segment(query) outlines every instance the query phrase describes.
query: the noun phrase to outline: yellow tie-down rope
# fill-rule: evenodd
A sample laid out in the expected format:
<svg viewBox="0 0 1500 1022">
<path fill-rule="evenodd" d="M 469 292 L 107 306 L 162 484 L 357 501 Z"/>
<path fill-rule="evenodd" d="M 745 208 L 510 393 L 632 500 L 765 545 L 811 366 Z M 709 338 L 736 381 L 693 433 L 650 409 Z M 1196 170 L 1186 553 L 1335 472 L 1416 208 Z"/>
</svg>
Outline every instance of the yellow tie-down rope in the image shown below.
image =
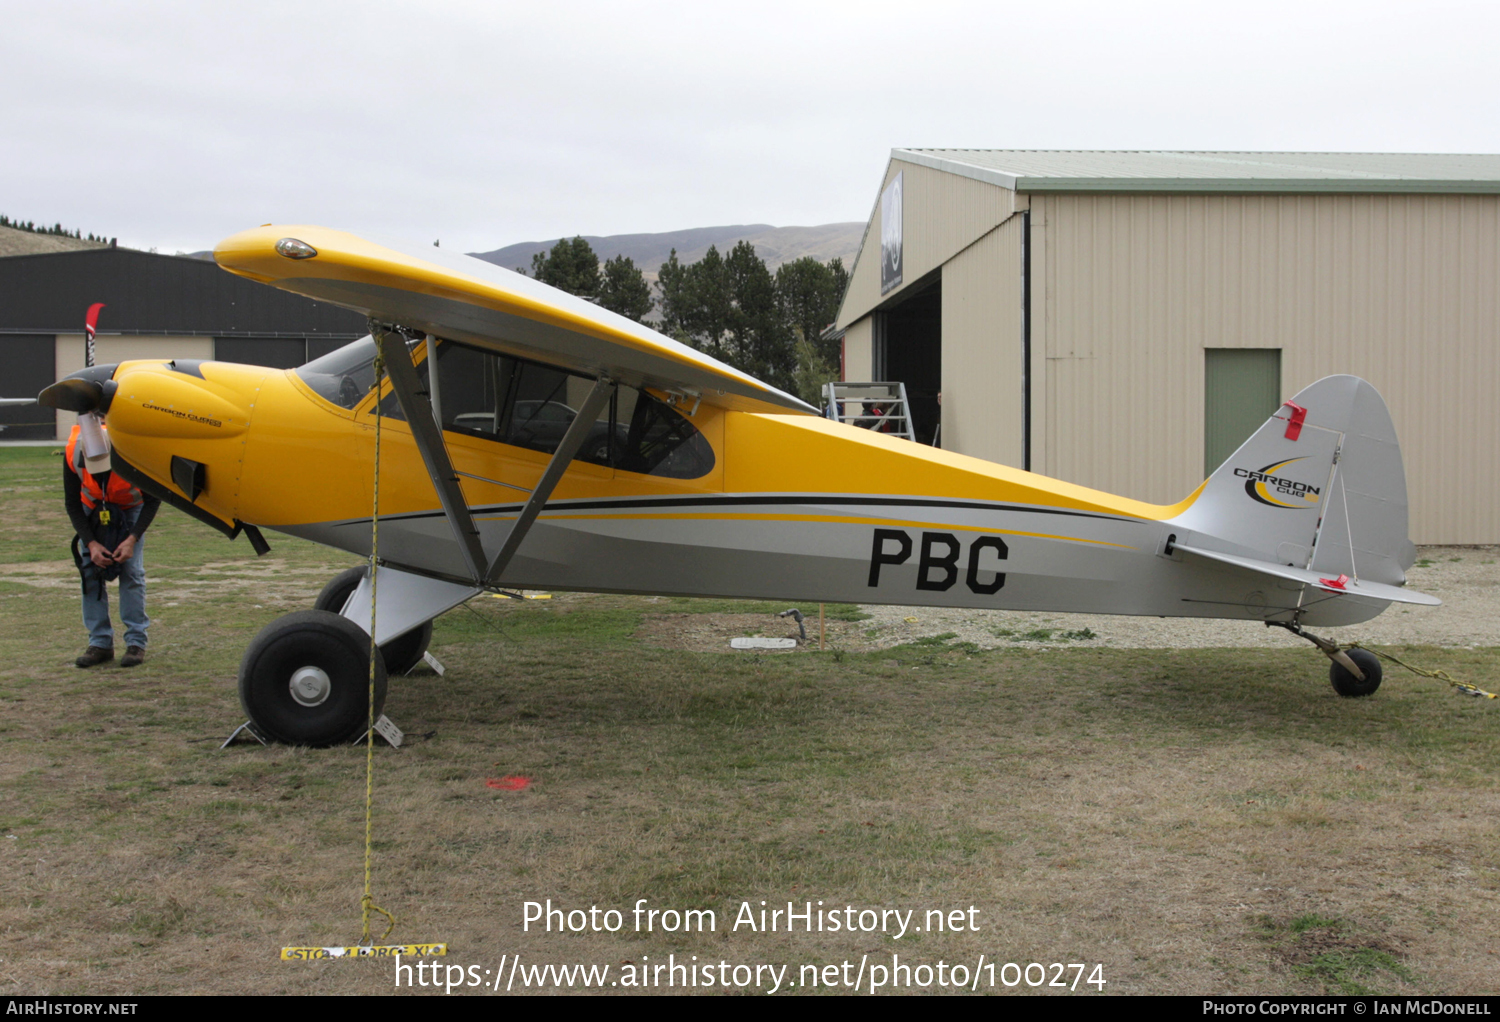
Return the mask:
<svg viewBox="0 0 1500 1022">
<path fill-rule="evenodd" d="M 395 916 L 374 904 L 371 891 L 372 837 L 374 719 L 376 695 L 375 688 L 377 645 L 375 640 L 376 630 L 379 485 L 380 478 L 382 421 L 380 387 L 384 372 L 384 358 L 378 351 L 373 364 L 374 374 L 373 390 L 375 395 L 374 409 L 375 417 L 372 523 L 372 537 L 369 567 L 371 592 L 370 637 L 367 699 L 365 836 L 364 853 L 364 889 L 361 901 L 362 929 L 360 945 L 373 946 L 370 924 L 372 912 L 378 912 L 387 918 L 387 927 L 380 940 L 386 939 L 395 927 Z"/>
<path fill-rule="evenodd" d="M 1442 670 L 1428 671 L 1406 663 L 1393 655 L 1354 642 L 1341 645 L 1345 649 L 1358 648 L 1404 668 L 1420 676 L 1445 682 L 1461 693 L 1476 697 L 1492 699 L 1500 698 L 1497 694 L 1488 691 L 1471 684 L 1457 681 Z"/>
<path fill-rule="evenodd" d="M 369 576 L 371 585 L 370 651 L 368 677 L 368 728 L 366 734 L 366 783 L 364 865 L 364 885 L 361 903 L 362 934 L 359 944 L 351 946 L 315 946 L 283 947 L 280 956 L 282 960 L 305 960 L 407 956 L 445 956 L 447 951 L 447 943 L 433 943 L 398 945 L 375 944 L 371 934 L 371 919 L 374 912 L 385 916 L 388 925 L 379 940 L 384 941 L 394 929 L 396 922 L 394 915 L 374 903 L 372 893 L 372 852 L 373 766 L 376 653 L 376 597 L 378 538 L 378 521 L 381 439 L 380 387 L 384 374 L 383 356 L 377 353 L 373 366 L 375 377 L 372 389 L 376 396 L 374 409 L 375 419 L 372 530 Z"/>
</svg>

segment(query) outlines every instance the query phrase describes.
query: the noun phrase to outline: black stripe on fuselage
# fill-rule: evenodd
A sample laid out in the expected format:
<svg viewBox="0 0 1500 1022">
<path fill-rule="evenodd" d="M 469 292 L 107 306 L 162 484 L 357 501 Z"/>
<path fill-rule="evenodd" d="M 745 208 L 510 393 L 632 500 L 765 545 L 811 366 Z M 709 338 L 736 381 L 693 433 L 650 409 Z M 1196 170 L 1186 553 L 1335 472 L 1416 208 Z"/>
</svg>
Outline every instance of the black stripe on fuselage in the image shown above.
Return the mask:
<svg viewBox="0 0 1500 1022">
<path fill-rule="evenodd" d="M 801 495 L 650 497 L 547 502 L 546 509 L 559 511 L 651 509 L 679 507 L 824 505 L 851 506 L 925 507 L 1055 515 L 1142 524 L 1147 520 L 1134 517 L 1034 506 L 919 498 L 841 496 L 805 494 Z M 525 502 L 469 508 L 471 515 L 519 512 Z M 380 516 L 385 520 L 416 520 L 445 517 L 441 510 Z M 370 519 L 354 519 L 339 524 L 357 524 Z"/>
</svg>

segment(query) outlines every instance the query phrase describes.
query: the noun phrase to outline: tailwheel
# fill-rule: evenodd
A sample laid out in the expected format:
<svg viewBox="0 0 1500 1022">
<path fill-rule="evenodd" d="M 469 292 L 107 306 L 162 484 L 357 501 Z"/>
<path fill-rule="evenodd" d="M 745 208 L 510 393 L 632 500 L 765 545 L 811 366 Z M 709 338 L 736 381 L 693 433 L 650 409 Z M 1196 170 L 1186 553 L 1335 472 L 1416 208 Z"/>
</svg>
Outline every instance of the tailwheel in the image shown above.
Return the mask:
<svg viewBox="0 0 1500 1022">
<path fill-rule="evenodd" d="M 381 645 L 380 649 L 390 676 L 400 676 L 409 672 L 421 661 L 429 646 L 432 634 L 432 623 L 429 621 Z M 345 570 L 331 580 L 322 590 L 314 603 L 314 609 L 341 614 L 349 598 L 367 574 L 367 567 L 359 566 Z"/>
<path fill-rule="evenodd" d="M 1381 683 L 1383 672 L 1379 659 L 1375 654 L 1361 647 L 1353 646 L 1346 648 L 1328 639 L 1320 637 L 1304 630 L 1298 620 L 1290 622 L 1266 621 L 1267 627 L 1280 627 L 1312 643 L 1331 660 L 1330 680 L 1337 693 L 1345 697 L 1361 697 L 1373 694 Z"/>
<path fill-rule="evenodd" d="M 369 636 L 353 622 L 329 611 L 313 610 L 284 615 L 261 630 L 246 651 L 239 670 L 239 690 L 243 708 L 258 730 L 266 737 L 283 744 L 323 747 L 358 740 L 369 726 Z M 383 656 L 375 656 L 375 717 L 381 713 L 388 683 Z"/>
<path fill-rule="evenodd" d="M 1351 648 L 1342 652 L 1358 667 L 1365 677 L 1361 679 L 1356 676 L 1337 660 L 1333 660 L 1330 666 L 1330 681 L 1338 694 L 1345 697 L 1359 697 L 1371 695 L 1377 690 L 1382 681 L 1383 671 L 1382 666 L 1377 656 L 1363 648 Z"/>
</svg>

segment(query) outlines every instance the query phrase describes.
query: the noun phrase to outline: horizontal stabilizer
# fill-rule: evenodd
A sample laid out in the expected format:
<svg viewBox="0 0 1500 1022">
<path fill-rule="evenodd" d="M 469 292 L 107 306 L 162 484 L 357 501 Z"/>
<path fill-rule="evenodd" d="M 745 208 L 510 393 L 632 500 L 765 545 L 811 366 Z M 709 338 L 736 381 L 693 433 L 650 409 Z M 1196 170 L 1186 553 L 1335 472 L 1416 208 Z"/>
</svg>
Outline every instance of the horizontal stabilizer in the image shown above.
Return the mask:
<svg viewBox="0 0 1500 1022">
<path fill-rule="evenodd" d="M 1437 607 L 1442 602 L 1433 596 L 1413 590 L 1381 583 L 1353 579 L 1327 578 L 1324 573 L 1277 564 L 1240 556 L 1176 544 L 1174 550 L 1282 579 L 1305 584 L 1325 592 L 1388 602 L 1396 602 Z"/>
</svg>

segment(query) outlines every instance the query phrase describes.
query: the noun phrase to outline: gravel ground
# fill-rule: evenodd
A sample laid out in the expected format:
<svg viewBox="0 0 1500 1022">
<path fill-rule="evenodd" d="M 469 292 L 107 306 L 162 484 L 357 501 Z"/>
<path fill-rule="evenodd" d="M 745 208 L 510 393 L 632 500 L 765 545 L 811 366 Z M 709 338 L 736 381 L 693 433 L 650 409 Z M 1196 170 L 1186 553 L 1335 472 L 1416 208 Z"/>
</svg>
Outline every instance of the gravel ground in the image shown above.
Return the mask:
<svg viewBox="0 0 1500 1022">
<path fill-rule="evenodd" d="M 1248 621 L 941 609 L 926 607 L 866 606 L 873 619 L 860 625 L 879 634 L 869 637 L 875 646 L 890 646 L 932 635 L 954 633 L 958 639 L 989 648 L 1004 646 L 1103 646 L 1123 648 L 1278 647 L 1297 642 L 1284 631 Z M 1408 585 L 1445 601 L 1437 608 L 1393 605 L 1373 621 L 1320 633 L 1341 641 L 1357 641 L 1374 645 L 1421 644 L 1456 647 L 1500 645 L 1500 547 L 1422 547 L 1408 577 Z"/>
</svg>

